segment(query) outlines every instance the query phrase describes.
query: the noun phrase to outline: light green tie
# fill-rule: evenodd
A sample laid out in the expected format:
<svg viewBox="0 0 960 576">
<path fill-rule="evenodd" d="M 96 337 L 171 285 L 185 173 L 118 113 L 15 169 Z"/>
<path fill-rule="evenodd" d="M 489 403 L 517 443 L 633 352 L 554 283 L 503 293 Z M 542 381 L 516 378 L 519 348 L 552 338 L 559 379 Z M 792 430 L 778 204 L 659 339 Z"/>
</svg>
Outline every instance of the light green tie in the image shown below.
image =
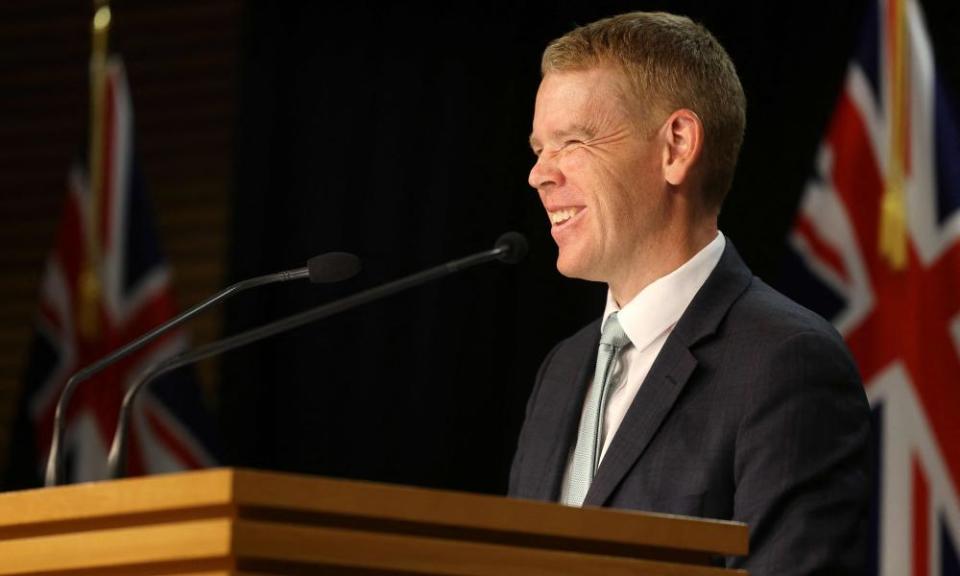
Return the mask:
<svg viewBox="0 0 960 576">
<path fill-rule="evenodd" d="M 616 360 L 620 352 L 630 341 L 617 320 L 617 312 L 609 316 L 604 325 L 598 351 L 596 369 L 593 381 L 587 392 L 580 421 L 578 435 L 572 462 L 561 493 L 561 502 L 566 505 L 581 506 L 592 482 L 599 463 L 599 458 L 601 451 L 601 429 L 606 402 L 613 385 L 611 375 Z"/>
</svg>

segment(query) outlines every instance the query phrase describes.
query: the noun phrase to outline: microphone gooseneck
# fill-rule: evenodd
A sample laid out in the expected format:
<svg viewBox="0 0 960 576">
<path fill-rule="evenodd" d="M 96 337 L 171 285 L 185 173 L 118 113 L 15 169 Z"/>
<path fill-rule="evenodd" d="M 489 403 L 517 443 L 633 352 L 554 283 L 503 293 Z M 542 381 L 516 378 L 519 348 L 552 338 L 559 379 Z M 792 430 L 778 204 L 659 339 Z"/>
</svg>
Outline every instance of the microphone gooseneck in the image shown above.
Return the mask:
<svg viewBox="0 0 960 576">
<path fill-rule="evenodd" d="M 108 457 L 108 478 L 120 478 L 125 471 L 128 422 L 132 412 L 133 403 L 139 392 L 161 375 L 186 365 L 235 349 L 334 315 L 405 290 L 452 274 L 474 266 L 495 260 L 513 264 L 525 257 L 527 245 L 525 238 L 520 233 L 510 232 L 501 236 L 497 241 L 494 248 L 442 264 L 397 280 L 369 289 L 339 300 L 307 310 L 176 355 L 161 361 L 146 369 L 127 390 L 122 403 L 115 433 Z"/>
<path fill-rule="evenodd" d="M 64 481 L 63 458 L 67 407 L 78 385 L 109 366 L 131 354 L 215 304 L 247 290 L 271 284 L 308 278 L 315 283 L 337 282 L 355 275 L 360 269 L 359 257 L 341 252 L 332 252 L 313 257 L 308 262 L 308 266 L 260 276 L 240 281 L 220 291 L 169 320 L 152 329 L 73 374 L 66 382 L 56 405 L 52 438 L 45 474 L 45 486 L 61 485 Z"/>
</svg>

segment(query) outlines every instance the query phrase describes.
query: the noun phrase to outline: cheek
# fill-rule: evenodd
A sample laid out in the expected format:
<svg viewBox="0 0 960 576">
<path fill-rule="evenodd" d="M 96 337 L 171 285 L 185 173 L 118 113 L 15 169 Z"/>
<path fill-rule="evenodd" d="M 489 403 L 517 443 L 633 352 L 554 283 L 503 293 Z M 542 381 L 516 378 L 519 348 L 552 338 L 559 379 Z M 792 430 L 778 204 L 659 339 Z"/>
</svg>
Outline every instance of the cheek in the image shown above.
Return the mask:
<svg viewBox="0 0 960 576">
<path fill-rule="evenodd" d="M 598 204 L 603 205 L 608 203 L 608 197 L 611 181 L 611 173 L 603 159 L 588 149 L 582 148 L 566 152 L 561 160 L 561 166 L 564 173 L 580 194 L 579 200 L 588 204 Z"/>
<path fill-rule="evenodd" d="M 568 176 L 589 174 L 592 164 L 590 157 L 583 149 L 564 151 L 558 161 L 560 167 Z"/>
<path fill-rule="evenodd" d="M 599 194 L 601 202 L 606 206 L 615 220 L 625 220 L 635 208 L 635 200 L 634 196 L 636 185 L 622 170 L 617 170 L 607 166 L 602 166 L 595 176 L 600 188 Z"/>
</svg>

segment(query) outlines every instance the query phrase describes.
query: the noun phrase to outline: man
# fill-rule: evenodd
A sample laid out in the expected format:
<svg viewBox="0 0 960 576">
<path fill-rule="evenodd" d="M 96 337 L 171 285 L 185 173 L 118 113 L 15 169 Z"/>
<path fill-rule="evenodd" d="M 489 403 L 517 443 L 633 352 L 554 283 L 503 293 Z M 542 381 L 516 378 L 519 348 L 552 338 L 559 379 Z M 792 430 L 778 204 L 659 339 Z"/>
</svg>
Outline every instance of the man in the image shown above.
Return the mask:
<svg viewBox="0 0 960 576">
<path fill-rule="evenodd" d="M 840 338 L 828 323 L 772 290 L 749 272 L 732 245 L 716 228 L 720 206 L 730 186 L 745 125 L 745 97 L 731 60 L 710 32 L 686 18 L 660 13 L 633 13 L 602 20 L 577 29 L 550 44 L 542 57 L 542 80 L 536 99 L 531 145 L 538 159 L 528 176 L 548 214 L 559 251 L 556 267 L 565 275 L 609 284 L 605 315 L 555 347 L 543 362 L 530 398 L 511 473 L 511 496 L 558 501 L 571 505 L 607 506 L 741 521 L 750 525 L 750 556 L 727 564 L 748 569 L 753 576 L 858 573 L 863 567 L 867 487 L 868 406 L 857 371 Z"/>
</svg>

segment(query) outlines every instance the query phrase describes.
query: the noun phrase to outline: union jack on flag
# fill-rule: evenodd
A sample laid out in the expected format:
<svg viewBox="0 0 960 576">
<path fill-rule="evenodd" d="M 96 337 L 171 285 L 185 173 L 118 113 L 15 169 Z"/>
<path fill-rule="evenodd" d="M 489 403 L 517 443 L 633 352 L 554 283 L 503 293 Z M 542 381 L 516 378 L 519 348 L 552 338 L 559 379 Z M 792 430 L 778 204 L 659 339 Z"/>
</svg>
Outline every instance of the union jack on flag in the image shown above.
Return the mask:
<svg viewBox="0 0 960 576">
<path fill-rule="evenodd" d="M 170 285 L 170 272 L 161 254 L 141 176 L 134 161 L 132 108 L 122 62 L 112 57 L 105 69 L 99 163 L 102 175 L 99 194 L 92 194 L 87 172 L 78 166 L 70 172 L 67 199 L 57 234 L 55 249 L 48 259 L 42 280 L 37 328 L 24 384 L 23 416 L 29 417 L 36 452 L 32 464 L 39 479 L 49 451 L 56 401 L 69 375 L 173 316 L 176 312 Z M 139 401 L 132 421 L 128 472 L 134 476 L 202 467 L 213 465 L 198 387 L 190 374 L 176 373 L 155 383 Z M 107 455 L 124 389 L 143 368 L 186 348 L 186 335 L 177 329 L 83 383 L 77 389 L 68 412 L 66 443 L 67 480 L 75 482 L 105 478 Z"/>
<path fill-rule="evenodd" d="M 916 0 L 874 0 L 868 9 L 857 50 L 849 65 L 843 89 L 820 149 L 789 239 L 792 249 L 790 276 L 782 287 L 792 296 L 831 319 L 846 340 L 859 365 L 873 412 L 876 483 L 871 512 L 869 573 L 888 576 L 959 575 L 958 546 L 960 542 L 960 354 L 960 139 L 950 101 L 936 71 L 934 56 L 921 9 Z"/>
</svg>

